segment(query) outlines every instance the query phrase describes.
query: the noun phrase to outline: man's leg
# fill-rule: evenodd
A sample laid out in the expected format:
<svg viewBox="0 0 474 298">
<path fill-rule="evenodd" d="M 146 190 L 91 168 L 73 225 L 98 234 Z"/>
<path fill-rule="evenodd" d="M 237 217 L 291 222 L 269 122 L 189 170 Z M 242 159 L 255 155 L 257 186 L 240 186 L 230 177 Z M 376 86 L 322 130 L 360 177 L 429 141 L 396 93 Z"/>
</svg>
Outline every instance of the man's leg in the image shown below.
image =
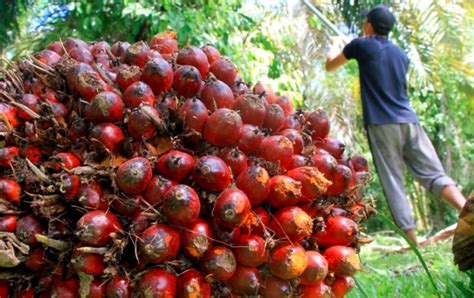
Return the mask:
<svg viewBox="0 0 474 298">
<path fill-rule="evenodd" d="M 420 124 L 414 124 L 407 125 L 409 140 L 403 149 L 404 153 L 404 157 L 408 168 L 421 185 L 433 193 L 442 197 L 449 203 L 459 211 L 461 211 L 466 202 L 465 198 L 456 186 L 453 180 L 447 176 L 432 144 Z"/>
<path fill-rule="evenodd" d="M 404 167 L 403 154 L 403 136 L 401 130 L 401 125 L 397 124 L 391 125 L 369 125 L 367 128 L 369 143 L 376 169 L 378 174 L 393 217 L 395 222 L 407 235 L 416 245 L 415 224 L 409 202 L 406 196 L 404 188 L 404 175 L 403 171 Z"/>
</svg>

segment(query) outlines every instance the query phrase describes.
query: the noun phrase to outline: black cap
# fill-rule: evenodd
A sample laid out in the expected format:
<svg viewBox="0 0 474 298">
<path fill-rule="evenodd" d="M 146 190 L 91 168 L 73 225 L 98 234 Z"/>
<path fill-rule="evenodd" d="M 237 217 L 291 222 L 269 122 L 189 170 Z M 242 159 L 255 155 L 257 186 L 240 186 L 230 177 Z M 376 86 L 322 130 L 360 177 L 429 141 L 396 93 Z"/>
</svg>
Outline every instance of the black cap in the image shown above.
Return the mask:
<svg viewBox="0 0 474 298">
<path fill-rule="evenodd" d="M 361 11 L 362 15 L 366 16 L 368 20 L 373 26 L 374 30 L 377 34 L 386 35 L 391 31 L 395 22 L 395 18 L 393 14 L 389 10 L 387 6 L 381 4 L 369 9 L 365 9 Z"/>
</svg>

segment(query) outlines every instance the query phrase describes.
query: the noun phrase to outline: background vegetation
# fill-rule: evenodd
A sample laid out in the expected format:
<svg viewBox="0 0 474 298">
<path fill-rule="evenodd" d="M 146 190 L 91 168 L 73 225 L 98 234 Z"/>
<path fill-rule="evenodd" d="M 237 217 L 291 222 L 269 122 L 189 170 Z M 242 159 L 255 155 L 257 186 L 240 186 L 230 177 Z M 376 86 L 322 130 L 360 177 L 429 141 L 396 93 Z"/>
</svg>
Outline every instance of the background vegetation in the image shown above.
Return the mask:
<svg viewBox="0 0 474 298">
<path fill-rule="evenodd" d="M 52 41 L 74 36 L 88 41 L 102 39 L 112 42 L 119 40 L 133 41 L 150 39 L 155 33 L 167 29 L 177 31 L 180 46 L 187 44 L 200 45 L 211 43 L 224 54 L 231 57 L 239 67 L 244 80 L 252 84 L 261 79 L 279 92 L 290 96 L 297 105 L 309 108 L 322 107 L 331 115 L 333 125 L 332 134 L 346 142 L 348 154 L 361 154 L 371 160 L 362 124 L 357 66 L 353 61 L 344 69 L 330 74 L 325 72 L 323 66 L 329 37 L 333 34 L 297 0 L 280 1 L 234 0 L 139 0 L 56 1 L 38 0 L 4 0 L 0 5 L 0 53 L 2 57 L 15 58 L 44 48 Z M 431 139 L 448 173 L 455 179 L 466 194 L 474 189 L 473 169 L 474 161 L 474 61 L 474 2 L 469 0 L 453 1 L 428 0 L 424 1 L 408 0 L 404 1 L 382 1 L 391 7 L 398 21 L 390 38 L 407 52 L 411 62 L 409 77 L 409 93 L 412 104 Z M 413 205 L 420 231 L 426 235 L 457 221 L 455 212 L 437 198 L 429 194 L 407 175 L 406 183 L 408 195 Z M 320 0 L 312 2 L 345 33 L 353 37 L 359 34 L 362 21 L 359 10 L 383 2 L 375 0 Z M 375 176 L 366 194 L 377 200 L 379 214 L 390 216 L 377 178 Z M 380 217 L 373 217 L 368 224 L 368 232 L 390 229 Z M 410 289 L 403 281 L 397 293 L 409 295 Z M 442 265 L 443 257 L 435 259 L 439 252 L 433 251 L 433 263 Z M 449 277 L 440 274 L 440 279 L 452 278 L 454 284 L 460 277 L 455 273 Z M 391 280 L 394 276 L 385 274 L 377 269 L 376 273 Z M 366 281 L 377 283 L 377 278 L 372 278 L 369 270 Z M 381 260 L 384 256 L 370 255 L 371 261 Z M 446 244 L 443 248 L 447 252 L 450 246 Z M 420 285 L 414 284 L 412 290 Z M 394 257 L 394 266 L 398 263 Z"/>
</svg>

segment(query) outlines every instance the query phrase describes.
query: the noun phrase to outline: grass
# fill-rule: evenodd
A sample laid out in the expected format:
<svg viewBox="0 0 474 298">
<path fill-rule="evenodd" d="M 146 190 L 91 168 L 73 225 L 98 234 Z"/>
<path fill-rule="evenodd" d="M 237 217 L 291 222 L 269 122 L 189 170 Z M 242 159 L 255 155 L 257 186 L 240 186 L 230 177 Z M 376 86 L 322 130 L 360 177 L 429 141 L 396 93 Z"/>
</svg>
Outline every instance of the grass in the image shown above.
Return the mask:
<svg viewBox="0 0 474 298">
<path fill-rule="evenodd" d="M 468 274 L 459 271 L 453 262 L 453 256 L 451 252 L 451 241 L 449 240 L 420 249 L 420 251 L 436 284 L 438 289 L 438 293 L 436 292 L 420 262 L 417 258 L 413 251 L 401 253 L 384 253 L 377 251 L 362 250 L 360 257 L 364 265 L 364 272 L 359 272 L 356 276 L 359 287 L 352 290 L 347 297 L 407 297 L 414 298 L 421 297 L 425 298 L 432 297 L 474 297 L 474 290 L 469 288 L 470 282 L 470 278 Z M 374 243 L 389 245 L 392 238 L 377 236 Z"/>
</svg>

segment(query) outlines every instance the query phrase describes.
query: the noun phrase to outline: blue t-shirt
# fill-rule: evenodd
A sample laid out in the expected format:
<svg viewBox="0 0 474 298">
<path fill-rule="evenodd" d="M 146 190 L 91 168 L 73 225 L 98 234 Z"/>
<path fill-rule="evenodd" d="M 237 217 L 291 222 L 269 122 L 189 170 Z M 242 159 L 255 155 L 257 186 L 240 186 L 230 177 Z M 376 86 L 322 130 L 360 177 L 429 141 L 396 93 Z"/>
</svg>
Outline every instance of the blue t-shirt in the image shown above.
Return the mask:
<svg viewBox="0 0 474 298">
<path fill-rule="evenodd" d="M 406 88 L 406 77 L 409 61 L 403 50 L 385 38 L 381 37 L 372 36 L 366 37 L 356 38 L 346 45 L 342 52 L 347 59 L 356 59 L 359 66 L 359 71 L 364 121 L 364 125 L 371 124 L 411 123 L 418 122 L 418 119 L 408 100 Z"/>
</svg>

